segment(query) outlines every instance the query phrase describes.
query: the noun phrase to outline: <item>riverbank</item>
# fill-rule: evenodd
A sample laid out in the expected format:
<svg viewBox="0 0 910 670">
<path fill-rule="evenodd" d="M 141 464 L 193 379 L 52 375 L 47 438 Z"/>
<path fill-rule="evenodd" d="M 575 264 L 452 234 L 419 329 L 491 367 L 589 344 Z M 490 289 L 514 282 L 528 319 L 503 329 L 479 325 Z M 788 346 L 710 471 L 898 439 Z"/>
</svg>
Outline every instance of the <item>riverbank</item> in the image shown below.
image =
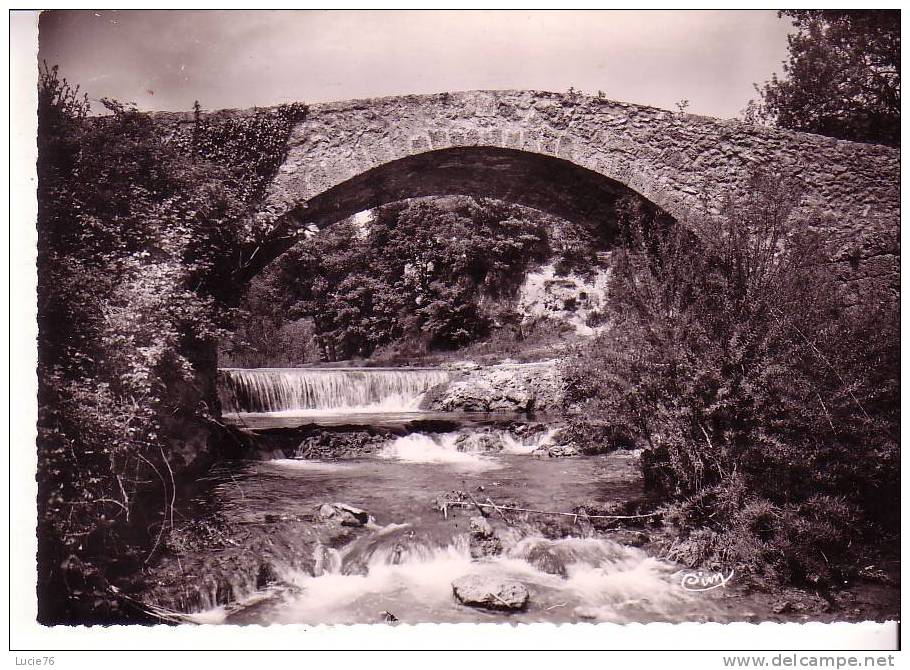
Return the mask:
<svg viewBox="0 0 910 670">
<path fill-rule="evenodd" d="M 799 589 L 761 580 L 733 566 L 686 566 L 672 561 L 678 531 L 663 519 L 661 502 L 646 492 L 639 449 L 581 455 L 561 434 L 560 414 L 562 383 L 555 360 L 531 364 L 501 363 L 489 367 L 463 360 L 436 369 L 231 370 L 233 388 L 221 396 L 236 407 L 272 408 L 278 411 L 227 413 L 223 418 L 221 459 L 193 477 L 181 477 L 174 506 L 159 521 L 161 532 L 130 575 L 112 580 L 144 622 L 160 620 L 234 624 L 486 621 L 614 622 L 886 620 L 899 617 L 899 563 L 885 555 L 876 557 L 851 580 L 821 589 Z M 390 411 L 389 399 L 407 411 Z"/>
<path fill-rule="evenodd" d="M 148 606 L 188 614 L 191 621 L 233 623 L 382 623 L 387 612 L 402 622 L 433 621 L 849 621 L 894 619 L 899 616 L 899 577 L 896 562 L 827 594 L 760 583 L 735 573 L 724 587 L 693 594 L 682 588 L 682 568 L 661 558 L 673 533 L 649 513 L 657 504 L 645 494 L 637 452 L 615 452 L 611 455 L 544 460 L 525 454 L 449 449 L 449 461 L 438 460 L 440 445 L 406 449 L 392 447 L 395 439 L 368 455 L 335 461 L 282 459 L 224 464 L 208 474 L 194 503 L 178 511 L 183 518 L 160 560 L 146 573 L 152 587 L 144 594 Z M 453 592 L 452 582 L 469 575 L 520 582 L 528 591 L 528 604 L 512 612 L 463 604 Z"/>
</svg>

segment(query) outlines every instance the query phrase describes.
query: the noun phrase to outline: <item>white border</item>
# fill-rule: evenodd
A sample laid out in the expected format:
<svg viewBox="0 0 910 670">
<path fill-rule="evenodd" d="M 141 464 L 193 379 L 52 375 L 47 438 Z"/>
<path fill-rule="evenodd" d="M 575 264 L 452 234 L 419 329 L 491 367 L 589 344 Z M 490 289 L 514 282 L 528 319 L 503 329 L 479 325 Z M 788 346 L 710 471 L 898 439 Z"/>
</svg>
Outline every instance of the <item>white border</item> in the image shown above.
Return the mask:
<svg viewBox="0 0 910 670">
<path fill-rule="evenodd" d="M 87 667 L 126 662 L 145 666 L 169 661 L 163 649 L 273 650 L 258 662 L 282 664 L 292 660 L 278 649 L 641 649 L 894 649 L 899 631 L 896 624 L 658 624 L 640 625 L 587 624 L 473 625 L 366 626 L 178 627 L 43 628 L 35 623 L 34 521 L 35 481 L 35 370 L 35 166 L 37 12 L 10 14 L 10 153 L 11 179 L 9 259 L 9 289 L 11 334 L 9 366 L 10 392 L 10 500 L 12 504 L 8 542 L 11 549 L 10 584 L 2 586 L 10 604 L 10 648 L 37 650 L 145 649 L 160 652 L 153 654 L 108 654 L 64 652 L 53 654 L 61 667 Z M 652 651 L 645 655 L 664 666 L 689 664 L 698 667 L 723 667 L 718 654 L 708 652 L 683 655 Z M 226 658 L 216 653 L 206 662 L 257 662 L 254 658 L 236 653 Z M 610 660 L 644 663 L 640 652 L 631 652 Z M 518 655 L 500 659 L 509 665 L 526 662 Z M 360 656 L 361 663 L 373 664 L 378 658 Z M 16 659 L 33 657 L 37 654 L 15 653 Z M 483 3 L 471 2 L 463 5 L 483 8 Z M 100 1 L 98 7 L 113 7 L 112 3 Z M 203 660 L 182 654 L 177 658 Z"/>
</svg>

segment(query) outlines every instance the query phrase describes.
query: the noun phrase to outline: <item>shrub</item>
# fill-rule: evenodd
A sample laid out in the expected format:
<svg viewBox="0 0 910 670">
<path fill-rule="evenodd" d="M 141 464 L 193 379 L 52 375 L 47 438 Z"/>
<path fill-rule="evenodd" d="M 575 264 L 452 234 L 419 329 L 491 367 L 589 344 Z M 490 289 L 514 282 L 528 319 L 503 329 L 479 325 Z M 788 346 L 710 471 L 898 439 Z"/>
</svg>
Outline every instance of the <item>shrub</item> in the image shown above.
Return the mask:
<svg viewBox="0 0 910 670">
<path fill-rule="evenodd" d="M 39 551 L 38 556 L 39 619 L 44 623 L 118 621 L 126 614 L 105 579 L 141 567 L 162 545 L 162 535 L 171 525 L 179 472 L 206 451 L 205 437 L 213 396 L 199 381 L 198 366 L 215 364 L 204 355 L 223 332 L 226 301 L 237 287 L 233 279 L 238 247 L 260 241 L 269 229 L 250 216 L 263 187 L 282 160 L 291 120 L 302 113 L 298 107 L 259 112 L 221 132 L 221 124 L 200 119 L 188 129 L 171 133 L 152 117 L 111 100 L 102 100 L 111 114 L 88 118 L 88 102 L 46 65 L 39 78 L 38 139 L 38 496 Z"/>
<path fill-rule="evenodd" d="M 617 435 L 632 434 L 647 450 L 642 459 L 647 483 L 673 499 L 672 515 L 686 544 L 674 550 L 681 558 L 735 562 L 753 571 L 765 566 L 789 581 L 830 579 L 849 560 L 849 527 L 823 519 L 855 519 L 883 528 L 896 520 L 882 500 L 897 500 L 899 330 L 895 305 L 870 295 L 866 304 L 848 307 L 830 263 L 823 222 L 796 213 L 799 195 L 787 181 L 755 173 L 746 197 L 728 201 L 721 216 L 703 218 L 687 231 L 637 204 L 625 208 L 626 249 L 616 254 L 609 296 L 609 327 L 589 345 L 576 351 L 565 365 L 570 431 L 576 441 L 615 440 Z"/>
<path fill-rule="evenodd" d="M 373 220 L 365 227 L 350 220 L 339 222 L 289 251 L 253 283 L 255 287 L 267 284 L 269 293 L 275 297 L 272 309 L 246 301 L 250 313 L 312 319 L 323 360 L 370 357 L 374 351 L 407 342 L 410 349 L 452 350 L 484 337 L 492 328 L 492 318 L 481 310 L 481 298 L 512 296 L 531 264 L 542 259 L 547 251 L 547 218 L 501 202 L 459 196 L 398 202 L 377 209 Z"/>
</svg>

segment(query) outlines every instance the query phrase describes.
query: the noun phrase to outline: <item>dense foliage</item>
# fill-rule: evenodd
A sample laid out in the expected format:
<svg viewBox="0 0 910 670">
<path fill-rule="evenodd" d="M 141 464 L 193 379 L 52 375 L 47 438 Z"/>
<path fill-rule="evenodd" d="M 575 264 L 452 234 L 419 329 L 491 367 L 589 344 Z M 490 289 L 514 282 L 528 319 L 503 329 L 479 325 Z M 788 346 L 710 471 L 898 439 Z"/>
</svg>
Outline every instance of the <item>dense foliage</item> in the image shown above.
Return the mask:
<svg viewBox="0 0 910 670">
<path fill-rule="evenodd" d="M 245 361 L 294 361 L 294 356 L 313 355 L 327 361 L 370 356 L 379 348 L 395 344 L 415 353 L 460 348 L 487 335 L 494 326 L 506 324 L 516 318 L 510 301 L 533 264 L 553 259 L 559 271 L 590 270 L 596 265 L 595 253 L 605 243 L 590 231 L 525 208 L 496 201 L 466 197 L 448 197 L 406 201 L 379 208 L 370 222 L 343 221 L 330 227 L 285 254 L 252 285 L 244 304 L 246 311 L 234 339 L 234 355 Z M 311 323 L 317 351 L 288 341 L 288 333 L 304 333 L 303 320 Z"/>
<path fill-rule="evenodd" d="M 896 304 L 869 294 L 862 305 L 845 306 L 819 223 L 796 214 L 798 195 L 789 183 L 757 174 L 747 198 L 729 202 L 723 215 L 703 220 L 692 235 L 637 207 L 627 210 L 628 248 L 617 254 L 610 292 L 610 329 L 566 363 L 574 438 L 589 444 L 641 442 L 647 483 L 675 500 L 665 514 L 682 532 L 670 555 L 691 563 L 709 562 L 797 582 L 828 583 L 848 568 L 861 550 L 863 532 L 874 538 L 896 528 L 899 487 L 899 328 Z"/>
<path fill-rule="evenodd" d="M 896 10 L 789 10 L 780 13 L 791 19 L 797 31 L 789 36 L 789 60 L 784 63 L 784 77 L 778 78 L 776 74 L 758 90 L 761 96 L 760 103 L 752 102 L 747 109 L 747 119 L 772 123 L 779 127 L 831 136 L 835 138 L 900 146 L 900 12 Z"/>
<path fill-rule="evenodd" d="M 209 353 L 227 320 L 219 299 L 230 290 L 230 263 L 239 247 L 267 235 L 269 230 L 252 222 L 251 212 L 271 169 L 280 164 L 291 121 L 303 112 L 298 108 L 267 111 L 233 122 L 229 132 L 198 117 L 186 130 L 167 131 L 154 118 L 111 100 L 103 101 L 110 115 L 90 118 L 88 101 L 45 65 L 39 80 L 38 187 L 38 290 L 39 358 L 38 483 L 40 618 L 45 621 L 115 619 L 124 615 L 98 569 L 104 562 L 106 574 L 125 573 L 147 561 L 173 517 L 176 472 L 192 465 L 205 441 L 198 427 L 210 417 L 211 390 L 200 384 L 196 366 L 215 364 Z"/>
</svg>

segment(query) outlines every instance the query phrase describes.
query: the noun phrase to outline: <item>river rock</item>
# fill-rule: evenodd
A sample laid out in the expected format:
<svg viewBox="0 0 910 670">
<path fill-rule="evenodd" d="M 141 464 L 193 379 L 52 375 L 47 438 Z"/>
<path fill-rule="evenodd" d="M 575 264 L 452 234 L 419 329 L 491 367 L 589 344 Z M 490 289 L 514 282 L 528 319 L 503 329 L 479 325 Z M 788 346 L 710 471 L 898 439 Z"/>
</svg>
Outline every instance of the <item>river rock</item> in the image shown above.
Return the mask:
<svg viewBox="0 0 910 670">
<path fill-rule="evenodd" d="M 486 519 L 480 516 L 475 516 L 470 519 L 470 526 L 471 534 L 469 543 L 471 556 L 476 559 L 498 555 L 502 553 L 503 549 L 501 540 L 495 535 L 492 527 Z"/>
<path fill-rule="evenodd" d="M 493 534 L 493 529 L 489 522 L 484 518 L 480 516 L 470 517 L 470 528 L 473 536 L 479 538 L 490 538 Z"/>
<path fill-rule="evenodd" d="M 318 430 L 308 431 L 303 440 L 299 442 L 294 452 L 294 457 L 298 459 L 333 460 L 361 456 L 374 452 L 384 444 L 388 438 L 384 435 L 361 430 L 351 430 L 344 432 L 337 430 Z"/>
<path fill-rule="evenodd" d="M 788 601 L 784 600 L 776 603 L 772 608 L 772 612 L 776 614 L 783 614 L 792 611 L 794 608 L 792 603 Z"/>
<path fill-rule="evenodd" d="M 554 552 L 547 545 L 536 545 L 529 550 L 525 556 L 525 560 L 542 572 L 567 578 L 567 570 L 563 559 Z"/>
<path fill-rule="evenodd" d="M 337 521 L 343 526 L 364 526 L 369 522 L 370 518 L 368 513 L 361 509 L 342 503 L 325 503 L 318 507 L 317 514 L 321 520 L 326 520 Z"/>
<path fill-rule="evenodd" d="M 460 435 L 453 444 L 458 452 L 481 452 L 486 453 L 502 451 L 503 447 L 502 440 L 497 436 L 489 432 L 482 432 L 473 431 Z"/>
<path fill-rule="evenodd" d="M 642 547 L 650 542 L 650 537 L 646 534 L 642 532 L 630 529 L 617 529 L 611 533 L 610 538 L 616 542 L 627 546 L 638 547 Z"/>
<path fill-rule="evenodd" d="M 533 450 L 532 455 L 537 458 L 558 458 L 563 457 L 576 456 L 581 453 L 579 447 L 573 443 L 566 444 L 545 445 Z"/>
<path fill-rule="evenodd" d="M 529 592 L 526 586 L 518 581 L 502 577 L 479 575 L 466 575 L 452 582 L 453 593 L 462 604 L 486 609 L 508 611 L 525 609 L 529 599 Z"/>
<path fill-rule="evenodd" d="M 489 557 L 496 556 L 502 553 L 503 549 L 501 540 L 495 535 L 483 538 L 472 535 L 469 548 L 472 558 L 479 559 Z"/>
<path fill-rule="evenodd" d="M 279 581 L 279 576 L 273 565 L 269 562 L 264 562 L 260 564 L 256 580 L 256 587 L 262 589 Z"/>
</svg>

